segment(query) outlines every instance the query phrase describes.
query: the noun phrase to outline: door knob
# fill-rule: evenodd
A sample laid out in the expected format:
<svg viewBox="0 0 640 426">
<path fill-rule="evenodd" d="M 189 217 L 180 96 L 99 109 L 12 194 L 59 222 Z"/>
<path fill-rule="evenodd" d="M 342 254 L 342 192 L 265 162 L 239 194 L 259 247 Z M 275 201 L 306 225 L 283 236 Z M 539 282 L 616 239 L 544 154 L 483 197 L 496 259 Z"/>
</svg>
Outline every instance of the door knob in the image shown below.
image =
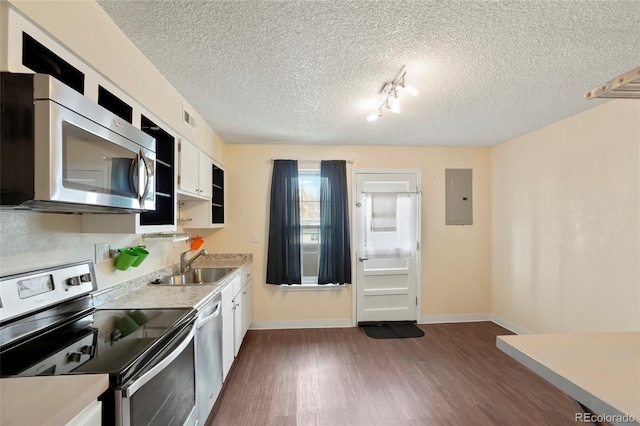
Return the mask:
<svg viewBox="0 0 640 426">
<path fill-rule="evenodd" d="M 362 262 L 366 260 L 369 260 L 369 258 L 364 257 L 360 257 L 359 260 L 360 261 Z"/>
</svg>

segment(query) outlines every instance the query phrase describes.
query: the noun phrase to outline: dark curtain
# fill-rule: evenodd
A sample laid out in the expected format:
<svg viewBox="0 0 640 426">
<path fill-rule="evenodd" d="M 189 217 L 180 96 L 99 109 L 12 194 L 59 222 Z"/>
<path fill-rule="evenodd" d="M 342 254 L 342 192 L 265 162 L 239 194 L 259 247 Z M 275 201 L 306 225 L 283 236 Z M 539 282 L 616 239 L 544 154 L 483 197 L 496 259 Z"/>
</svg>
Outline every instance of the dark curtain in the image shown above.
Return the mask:
<svg viewBox="0 0 640 426">
<path fill-rule="evenodd" d="M 331 283 L 340 284 L 351 283 L 351 266 L 349 220 L 346 172 L 346 161 L 342 160 L 321 161 L 320 213 L 320 224 L 319 261 L 318 284 L 326 284 Z"/>
<path fill-rule="evenodd" d="M 275 285 L 284 284 L 301 284 L 301 247 L 298 172 L 298 165 L 296 160 L 274 160 L 271 187 L 269 234 L 266 283 Z"/>
</svg>

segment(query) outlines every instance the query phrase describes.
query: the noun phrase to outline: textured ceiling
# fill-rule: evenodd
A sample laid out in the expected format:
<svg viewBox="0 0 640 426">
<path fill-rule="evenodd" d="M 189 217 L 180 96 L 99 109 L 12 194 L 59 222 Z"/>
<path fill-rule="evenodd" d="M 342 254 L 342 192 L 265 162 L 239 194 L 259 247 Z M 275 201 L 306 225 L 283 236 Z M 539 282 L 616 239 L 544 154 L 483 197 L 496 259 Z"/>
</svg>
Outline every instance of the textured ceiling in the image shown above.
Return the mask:
<svg viewBox="0 0 640 426">
<path fill-rule="evenodd" d="M 602 103 L 583 99 L 588 89 L 640 65 L 640 1 L 571 0 L 551 1 L 344 1 L 137 1 L 97 0 L 114 21 L 227 143 L 280 143 L 490 146 L 529 132 Z M 384 82 L 393 79 L 403 64 L 407 64 L 407 82 L 420 90 L 419 98 L 401 95 L 402 114 L 385 113 L 380 120 L 369 123 L 364 118 L 376 111 L 381 102 L 377 94 Z"/>
</svg>

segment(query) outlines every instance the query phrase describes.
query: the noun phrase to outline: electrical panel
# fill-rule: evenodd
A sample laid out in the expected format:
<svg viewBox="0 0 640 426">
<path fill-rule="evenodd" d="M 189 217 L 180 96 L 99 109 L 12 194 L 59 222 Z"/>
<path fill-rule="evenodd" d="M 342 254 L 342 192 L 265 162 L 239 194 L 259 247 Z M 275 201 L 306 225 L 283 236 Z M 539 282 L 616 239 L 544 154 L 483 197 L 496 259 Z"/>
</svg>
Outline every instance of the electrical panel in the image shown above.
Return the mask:
<svg viewBox="0 0 640 426">
<path fill-rule="evenodd" d="M 445 169 L 446 216 L 446 225 L 473 225 L 472 169 Z"/>
</svg>

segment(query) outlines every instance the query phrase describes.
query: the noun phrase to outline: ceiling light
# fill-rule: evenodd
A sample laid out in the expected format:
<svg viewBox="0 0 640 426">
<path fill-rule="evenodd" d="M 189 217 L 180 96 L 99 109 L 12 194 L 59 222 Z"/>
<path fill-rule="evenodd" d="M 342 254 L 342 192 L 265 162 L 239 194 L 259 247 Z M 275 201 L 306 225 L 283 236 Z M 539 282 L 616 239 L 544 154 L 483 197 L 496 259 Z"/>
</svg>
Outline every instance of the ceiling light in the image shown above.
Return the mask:
<svg viewBox="0 0 640 426">
<path fill-rule="evenodd" d="M 369 122 L 374 121 L 381 117 L 382 114 L 380 110 L 378 113 L 372 114 L 368 116 L 367 116 L 366 120 Z"/>
<path fill-rule="evenodd" d="M 367 121 L 374 121 L 381 117 L 382 115 L 383 108 L 386 108 L 395 113 L 400 113 L 400 102 L 398 96 L 398 91 L 403 90 L 413 96 L 417 96 L 419 93 L 418 89 L 405 83 L 405 77 L 406 75 L 405 66 L 403 65 L 396 77 L 393 81 L 384 83 L 379 95 L 382 95 L 384 100 L 378 109 L 378 113 L 367 116 Z"/>
<path fill-rule="evenodd" d="M 400 103 L 398 98 L 397 95 L 392 99 L 390 110 L 391 110 L 391 112 L 399 114 L 400 112 Z"/>
<path fill-rule="evenodd" d="M 637 67 L 601 85 L 590 90 L 584 97 L 588 100 L 599 98 L 608 98 L 631 99 L 640 99 L 640 67 Z"/>
<path fill-rule="evenodd" d="M 403 88 L 402 89 L 411 95 L 415 97 L 419 94 L 419 90 L 414 87 L 410 85 L 405 85 L 401 87 Z"/>
</svg>

